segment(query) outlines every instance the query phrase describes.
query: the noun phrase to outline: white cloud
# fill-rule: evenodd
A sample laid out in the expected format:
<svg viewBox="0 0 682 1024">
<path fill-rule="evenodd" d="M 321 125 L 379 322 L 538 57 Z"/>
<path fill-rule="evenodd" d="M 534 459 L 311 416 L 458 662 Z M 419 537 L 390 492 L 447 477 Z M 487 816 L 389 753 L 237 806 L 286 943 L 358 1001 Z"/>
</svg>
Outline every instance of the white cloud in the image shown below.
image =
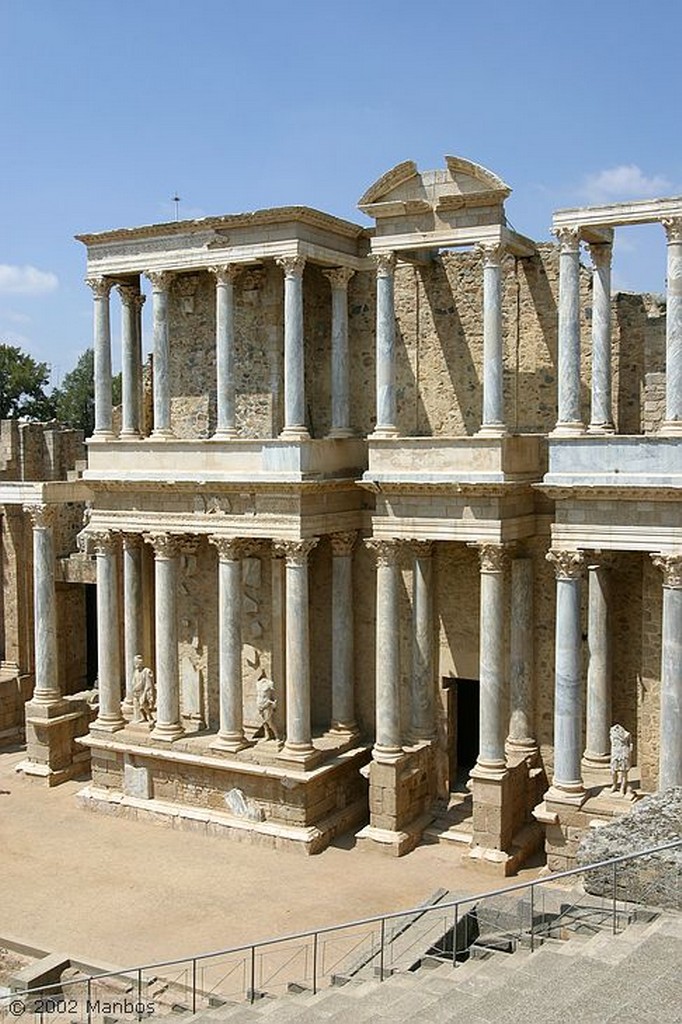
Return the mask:
<svg viewBox="0 0 682 1024">
<path fill-rule="evenodd" d="M 32 318 L 26 314 L 9 309 L 0 311 L 0 321 L 3 319 L 10 323 L 24 325 L 30 324 L 32 322 Z"/>
<path fill-rule="evenodd" d="M 628 199 L 650 198 L 671 194 L 672 184 L 662 175 L 647 176 L 636 164 L 628 164 L 603 170 L 586 178 L 581 192 L 590 203 L 603 203 Z"/>
<path fill-rule="evenodd" d="M 47 271 L 42 271 L 30 265 L 18 266 L 0 264 L 0 293 L 13 294 L 38 295 L 53 291 L 58 287 L 58 278 L 54 273 Z"/>
</svg>

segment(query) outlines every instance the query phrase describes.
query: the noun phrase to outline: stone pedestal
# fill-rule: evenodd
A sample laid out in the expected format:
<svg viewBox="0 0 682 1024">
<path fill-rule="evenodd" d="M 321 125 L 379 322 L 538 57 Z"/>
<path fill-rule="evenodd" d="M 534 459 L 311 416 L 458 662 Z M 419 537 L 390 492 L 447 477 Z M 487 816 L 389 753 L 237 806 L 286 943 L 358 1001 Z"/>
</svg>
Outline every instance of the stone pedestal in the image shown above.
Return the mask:
<svg viewBox="0 0 682 1024">
<path fill-rule="evenodd" d="M 419 842 L 423 832 L 433 819 L 431 808 L 435 798 L 435 778 L 434 751 L 431 744 L 424 743 L 407 750 L 398 758 L 390 762 L 372 761 L 369 766 L 369 791 L 370 823 L 356 834 L 360 846 L 371 847 L 394 856 L 401 856 L 411 851 Z"/>
</svg>

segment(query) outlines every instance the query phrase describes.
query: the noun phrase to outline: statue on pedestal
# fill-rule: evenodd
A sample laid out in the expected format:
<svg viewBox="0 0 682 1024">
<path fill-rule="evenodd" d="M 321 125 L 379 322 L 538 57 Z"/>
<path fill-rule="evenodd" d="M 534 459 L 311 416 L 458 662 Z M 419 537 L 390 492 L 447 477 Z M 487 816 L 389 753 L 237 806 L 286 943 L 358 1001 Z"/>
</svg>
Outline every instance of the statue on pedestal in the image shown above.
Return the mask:
<svg viewBox="0 0 682 1024">
<path fill-rule="evenodd" d="M 279 741 L 278 731 L 274 716 L 277 706 L 276 689 L 274 681 L 268 678 L 263 670 L 256 684 L 256 706 L 262 721 L 262 725 L 256 735 L 262 733 L 265 739 L 273 739 Z"/>
<path fill-rule="evenodd" d="M 133 708 L 133 723 L 147 722 L 152 723 L 156 702 L 156 695 L 154 683 L 154 676 L 152 670 L 144 666 L 144 659 L 140 653 L 134 656 L 134 666 L 131 685 Z"/>
<path fill-rule="evenodd" d="M 610 728 L 610 740 L 611 744 L 610 765 L 612 777 L 612 783 L 611 792 L 619 792 L 623 796 L 627 796 L 628 786 L 628 774 L 631 766 L 632 748 L 632 736 L 621 724 L 616 724 Z"/>
</svg>

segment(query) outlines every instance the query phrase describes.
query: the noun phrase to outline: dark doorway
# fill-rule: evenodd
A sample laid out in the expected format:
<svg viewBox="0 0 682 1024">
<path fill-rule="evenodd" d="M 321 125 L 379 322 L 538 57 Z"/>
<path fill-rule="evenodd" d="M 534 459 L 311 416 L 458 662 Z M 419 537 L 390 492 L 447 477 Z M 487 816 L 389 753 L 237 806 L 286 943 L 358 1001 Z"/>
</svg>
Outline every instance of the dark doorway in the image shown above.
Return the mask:
<svg viewBox="0 0 682 1024">
<path fill-rule="evenodd" d="M 97 616 L 96 585 L 90 584 L 84 584 L 85 596 L 86 636 L 86 666 L 88 687 L 93 687 L 97 677 L 98 671 L 97 648 Z"/>
<path fill-rule="evenodd" d="M 451 792 L 456 792 L 464 787 L 478 756 L 479 740 L 480 688 L 478 679 L 451 678 L 443 679 L 443 686 L 447 692 L 448 728 L 448 752 L 450 787 Z"/>
</svg>

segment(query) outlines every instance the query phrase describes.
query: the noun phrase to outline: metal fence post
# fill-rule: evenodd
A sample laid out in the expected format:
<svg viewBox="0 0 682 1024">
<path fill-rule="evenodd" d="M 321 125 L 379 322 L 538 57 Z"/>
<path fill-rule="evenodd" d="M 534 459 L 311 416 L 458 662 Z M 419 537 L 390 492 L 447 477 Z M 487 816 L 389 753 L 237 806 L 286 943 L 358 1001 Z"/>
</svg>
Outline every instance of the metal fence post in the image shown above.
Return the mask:
<svg viewBox="0 0 682 1024">
<path fill-rule="evenodd" d="M 142 997 L 142 973 L 141 969 L 138 969 L 137 974 L 138 1005 L 137 1008 L 137 1017 L 138 1021 L 142 1019 L 141 1013 Z"/>
<path fill-rule="evenodd" d="M 250 995 L 250 1003 L 253 1004 L 255 1000 L 255 946 L 251 945 L 251 972 Z"/>
<path fill-rule="evenodd" d="M 384 953 L 385 931 L 385 918 L 381 918 L 380 939 L 380 971 L 379 980 L 384 981 Z"/>
<path fill-rule="evenodd" d="M 454 909 L 453 939 L 453 969 L 457 967 L 458 928 L 459 916 L 459 904 L 456 902 Z"/>
<path fill-rule="evenodd" d="M 613 887 L 612 896 L 612 931 L 613 935 L 617 935 L 617 905 L 616 901 L 617 895 L 617 862 L 614 861 L 613 866 L 612 883 Z"/>
<path fill-rule="evenodd" d="M 86 998 L 87 1006 L 87 1018 L 88 1024 L 91 1024 L 92 1016 L 91 984 L 92 978 L 89 976 L 87 980 Z"/>
<path fill-rule="evenodd" d="M 534 892 L 535 888 L 532 883 L 530 886 L 530 951 L 534 953 Z"/>
<path fill-rule="evenodd" d="M 197 979 L 197 963 L 196 958 L 193 958 L 192 963 L 192 1013 L 196 1013 L 196 995 L 197 987 L 196 983 Z"/>
<path fill-rule="evenodd" d="M 313 994 L 317 994 L 317 960 L 318 938 L 318 934 L 316 931 L 313 936 Z"/>
</svg>

